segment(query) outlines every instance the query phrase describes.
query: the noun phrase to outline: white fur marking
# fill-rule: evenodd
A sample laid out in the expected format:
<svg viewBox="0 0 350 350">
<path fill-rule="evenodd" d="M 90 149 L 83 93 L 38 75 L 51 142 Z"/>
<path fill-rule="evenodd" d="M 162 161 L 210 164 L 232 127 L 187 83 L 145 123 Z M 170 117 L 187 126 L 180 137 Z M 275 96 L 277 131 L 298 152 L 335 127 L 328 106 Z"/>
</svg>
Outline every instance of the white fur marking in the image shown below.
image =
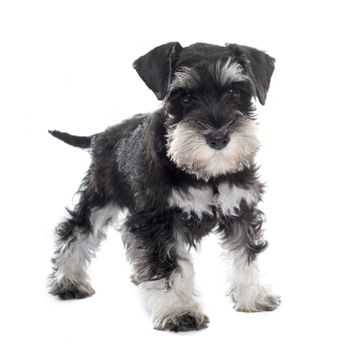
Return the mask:
<svg viewBox="0 0 350 350">
<path fill-rule="evenodd" d="M 185 212 L 189 214 L 193 211 L 198 217 L 202 217 L 202 213 L 212 214 L 211 206 L 216 204 L 212 189 L 208 187 L 203 188 L 199 188 L 189 187 L 186 192 L 172 190 L 172 194 L 169 200 L 169 205 L 172 207 L 176 207 L 180 208 Z"/>
<path fill-rule="evenodd" d="M 246 189 L 241 188 L 234 185 L 230 185 L 227 183 L 223 183 L 218 186 L 219 194 L 217 200 L 217 205 L 221 208 L 223 215 L 237 215 L 237 211 L 240 207 L 241 201 L 243 200 L 250 206 L 258 201 L 258 195 L 253 187 Z"/>
<path fill-rule="evenodd" d="M 200 219 L 204 213 L 211 215 L 213 214 L 212 207 L 215 207 L 221 210 L 224 215 L 231 215 L 235 216 L 239 215 L 236 210 L 240 208 L 241 201 L 244 200 L 249 206 L 258 202 L 259 196 L 253 187 L 246 189 L 233 185 L 229 185 L 226 181 L 218 186 L 218 195 L 214 195 L 213 191 L 210 187 L 196 188 L 190 187 L 185 191 L 172 190 L 172 194 L 169 198 L 169 206 L 181 208 L 186 214 L 195 213 Z"/>
</svg>

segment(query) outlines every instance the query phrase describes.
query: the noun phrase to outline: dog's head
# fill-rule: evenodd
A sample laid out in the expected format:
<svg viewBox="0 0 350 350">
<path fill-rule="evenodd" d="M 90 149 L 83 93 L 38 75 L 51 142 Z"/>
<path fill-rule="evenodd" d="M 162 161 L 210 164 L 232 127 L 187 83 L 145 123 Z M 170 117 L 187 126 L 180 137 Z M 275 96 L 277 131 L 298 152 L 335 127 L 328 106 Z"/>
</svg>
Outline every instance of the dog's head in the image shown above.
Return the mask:
<svg viewBox="0 0 350 350">
<path fill-rule="evenodd" d="M 134 67 L 147 86 L 153 91 L 159 100 L 163 100 L 167 118 L 167 155 L 180 168 L 205 180 L 224 174 L 238 171 L 250 164 L 259 147 L 254 119 L 254 108 L 252 102 L 252 97 L 258 98 L 261 104 L 265 103 L 266 97 L 274 67 L 274 59 L 263 52 L 250 47 L 227 43 L 225 47 L 200 43 L 184 48 L 177 42 L 172 42 L 157 47 L 135 61 Z"/>
</svg>

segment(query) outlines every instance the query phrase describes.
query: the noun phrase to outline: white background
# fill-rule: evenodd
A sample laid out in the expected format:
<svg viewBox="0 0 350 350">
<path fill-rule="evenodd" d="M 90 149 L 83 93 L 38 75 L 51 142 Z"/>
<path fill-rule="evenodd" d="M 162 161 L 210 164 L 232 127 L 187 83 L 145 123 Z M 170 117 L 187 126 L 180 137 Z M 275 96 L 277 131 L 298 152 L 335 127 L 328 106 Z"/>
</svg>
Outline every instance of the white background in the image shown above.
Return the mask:
<svg viewBox="0 0 350 350">
<path fill-rule="evenodd" d="M 1 175 L 0 330 L 0 349 L 131 349 L 142 348 L 161 349 L 194 348 L 271 349 L 349 349 L 349 209 L 349 114 L 347 101 L 349 93 L 349 12 L 344 1 L 152 1 L 0 1 L 0 57 Z M 176 334 L 155 331 L 136 288 L 128 281 L 129 269 L 118 232 L 112 231 L 92 265 L 91 274 L 96 294 L 87 300 L 61 302 L 46 293 L 45 280 L 51 268 L 49 260 L 53 250 L 53 229 L 64 214 L 64 206 L 69 205 L 89 163 L 89 153 L 68 146 L 51 137 L 46 129 L 56 129 L 82 135 L 95 133 L 136 113 L 154 110 L 160 105 L 131 67 L 132 61 L 154 47 L 169 41 L 179 41 L 184 46 L 200 41 L 218 44 L 233 42 L 263 49 L 278 60 L 266 104 L 258 111 L 263 146 L 258 157 L 263 181 L 267 181 L 267 192 L 263 206 L 267 215 L 266 234 L 271 246 L 260 258 L 265 281 L 273 282 L 273 290 L 282 296 L 283 303 L 279 310 L 271 313 L 247 314 L 235 312 L 228 298 L 224 296 L 224 270 L 215 236 L 205 239 L 200 253 L 196 256 L 197 284 L 202 294 L 203 305 L 212 322 L 205 331 Z"/>
</svg>

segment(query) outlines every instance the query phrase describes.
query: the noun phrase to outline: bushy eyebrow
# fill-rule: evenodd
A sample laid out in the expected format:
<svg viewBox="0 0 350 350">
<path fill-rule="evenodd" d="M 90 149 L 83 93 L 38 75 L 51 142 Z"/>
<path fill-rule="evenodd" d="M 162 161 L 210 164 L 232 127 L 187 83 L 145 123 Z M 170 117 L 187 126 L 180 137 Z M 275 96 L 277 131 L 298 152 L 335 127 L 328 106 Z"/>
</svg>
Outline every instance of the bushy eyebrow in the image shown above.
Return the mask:
<svg viewBox="0 0 350 350">
<path fill-rule="evenodd" d="M 181 69 L 180 69 L 174 73 L 174 76 L 169 89 L 171 91 L 182 88 L 191 90 L 197 88 L 199 84 L 199 74 L 193 69 L 189 67 L 181 67 Z"/>
<path fill-rule="evenodd" d="M 249 77 L 247 75 L 244 71 L 243 67 L 237 62 L 230 58 L 224 61 L 220 60 L 218 61 L 210 67 L 210 72 L 213 78 L 218 84 L 223 86 L 228 85 L 231 83 L 239 82 L 250 81 Z"/>
</svg>

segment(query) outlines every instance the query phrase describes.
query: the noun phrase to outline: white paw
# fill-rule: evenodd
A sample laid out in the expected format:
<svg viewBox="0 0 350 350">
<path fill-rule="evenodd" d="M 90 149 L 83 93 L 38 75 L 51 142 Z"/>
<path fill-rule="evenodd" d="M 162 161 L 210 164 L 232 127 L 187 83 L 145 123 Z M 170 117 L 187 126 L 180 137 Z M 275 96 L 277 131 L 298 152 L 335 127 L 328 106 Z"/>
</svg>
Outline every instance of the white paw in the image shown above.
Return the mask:
<svg viewBox="0 0 350 350">
<path fill-rule="evenodd" d="M 255 312 L 268 311 L 272 311 L 278 308 L 281 303 L 281 299 L 280 296 L 278 296 L 271 294 L 265 294 L 267 295 L 262 295 L 257 298 L 257 299 L 253 301 L 248 303 L 244 303 L 236 302 L 234 307 L 236 311 L 243 312 Z"/>
<path fill-rule="evenodd" d="M 209 322 L 209 318 L 204 314 L 198 310 L 185 309 L 181 310 L 173 311 L 172 312 L 159 315 L 154 319 L 154 328 L 158 330 L 167 330 L 169 331 L 180 332 L 198 330 L 205 328 Z"/>
<path fill-rule="evenodd" d="M 233 289 L 232 297 L 235 305 L 234 307 L 236 311 L 245 312 L 250 312 L 271 311 L 276 310 L 281 303 L 281 299 L 280 296 L 275 295 L 270 292 L 267 288 L 261 285 L 254 285 L 250 285 Z"/>
</svg>

